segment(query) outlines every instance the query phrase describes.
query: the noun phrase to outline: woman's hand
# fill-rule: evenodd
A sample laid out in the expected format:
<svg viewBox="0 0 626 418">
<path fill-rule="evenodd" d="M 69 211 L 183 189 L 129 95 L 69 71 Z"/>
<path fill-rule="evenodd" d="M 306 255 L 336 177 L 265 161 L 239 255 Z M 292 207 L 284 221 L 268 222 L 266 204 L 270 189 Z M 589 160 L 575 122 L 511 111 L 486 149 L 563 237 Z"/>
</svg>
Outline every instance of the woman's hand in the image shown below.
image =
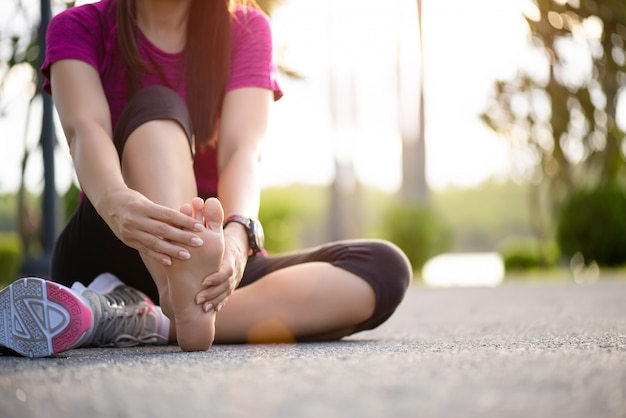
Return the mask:
<svg viewBox="0 0 626 418">
<path fill-rule="evenodd" d="M 202 306 L 205 311 L 209 311 L 213 309 L 219 312 L 226 302 L 228 298 L 238 286 L 242 278 L 247 261 L 247 248 L 242 248 L 240 244 L 241 241 L 226 232 L 224 237 L 225 249 L 222 262 L 218 271 L 204 278 L 203 285 L 207 287 L 196 295 L 196 303 Z"/>
<path fill-rule="evenodd" d="M 153 203 L 140 193 L 129 188 L 125 188 L 108 194 L 103 208 L 97 208 L 100 214 L 118 238 L 127 245 L 137 250 L 143 255 L 151 258 L 164 265 L 172 265 L 172 258 L 186 260 L 190 258 L 189 251 L 184 247 L 197 247 L 203 244 L 202 240 L 191 231 L 200 231 L 205 227 L 193 218 L 173 209 Z"/>
</svg>

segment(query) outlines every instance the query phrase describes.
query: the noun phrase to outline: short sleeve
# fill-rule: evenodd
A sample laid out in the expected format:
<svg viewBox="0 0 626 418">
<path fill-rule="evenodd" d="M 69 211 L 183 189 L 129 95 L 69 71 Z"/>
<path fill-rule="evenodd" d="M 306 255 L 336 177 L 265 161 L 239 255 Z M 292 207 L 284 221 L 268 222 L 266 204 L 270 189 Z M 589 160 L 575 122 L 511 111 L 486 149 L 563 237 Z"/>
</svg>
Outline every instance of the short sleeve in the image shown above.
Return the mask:
<svg viewBox="0 0 626 418">
<path fill-rule="evenodd" d="M 258 87 L 270 89 L 274 92 L 274 99 L 278 100 L 283 94 L 277 80 L 277 68 L 274 60 L 271 27 L 268 17 L 257 9 L 241 7 L 237 10 L 233 17 L 230 78 L 227 88 L 227 92 L 241 87 Z"/>
<path fill-rule="evenodd" d="M 52 18 L 47 29 L 45 58 L 41 70 L 45 78 L 43 89 L 50 94 L 50 67 L 52 63 L 65 59 L 76 59 L 87 63 L 98 69 L 103 57 L 104 51 L 103 40 L 105 39 L 100 12 L 93 4 L 77 7 L 70 7 Z"/>
</svg>

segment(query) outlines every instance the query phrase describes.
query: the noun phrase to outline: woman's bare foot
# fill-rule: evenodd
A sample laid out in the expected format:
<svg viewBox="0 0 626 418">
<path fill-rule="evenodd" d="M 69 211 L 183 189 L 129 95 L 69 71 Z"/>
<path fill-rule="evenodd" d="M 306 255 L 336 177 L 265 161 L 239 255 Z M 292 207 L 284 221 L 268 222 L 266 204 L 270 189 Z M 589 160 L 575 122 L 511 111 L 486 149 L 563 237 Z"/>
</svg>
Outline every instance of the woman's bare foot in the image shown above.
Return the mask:
<svg viewBox="0 0 626 418">
<path fill-rule="evenodd" d="M 211 198 L 204 202 L 199 198 L 194 198 L 190 205 L 186 205 L 181 208 L 181 212 L 194 217 L 206 226 L 205 230 L 198 234 L 205 244 L 196 248 L 188 248 L 192 258 L 186 261 L 176 260 L 168 270 L 168 287 L 175 323 L 178 345 L 185 351 L 205 351 L 212 345 L 215 334 L 215 311 L 204 312 L 201 305 L 196 304 L 195 297 L 203 287 L 201 283 L 206 276 L 218 270 L 223 256 L 224 248 L 224 240 L 222 228 L 224 214 L 220 203 L 216 198 Z"/>
</svg>

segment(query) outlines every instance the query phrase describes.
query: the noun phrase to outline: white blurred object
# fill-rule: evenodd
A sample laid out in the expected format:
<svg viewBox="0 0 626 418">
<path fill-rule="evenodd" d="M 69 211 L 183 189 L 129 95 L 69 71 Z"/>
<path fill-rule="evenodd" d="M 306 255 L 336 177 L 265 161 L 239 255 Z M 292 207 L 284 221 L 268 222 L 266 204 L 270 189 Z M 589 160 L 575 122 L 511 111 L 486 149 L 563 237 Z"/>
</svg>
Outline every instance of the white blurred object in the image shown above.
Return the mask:
<svg viewBox="0 0 626 418">
<path fill-rule="evenodd" d="M 504 261 L 499 253 L 451 253 L 436 256 L 427 261 L 422 269 L 422 278 L 425 284 L 435 287 L 495 287 L 502 283 L 505 275 Z"/>
</svg>

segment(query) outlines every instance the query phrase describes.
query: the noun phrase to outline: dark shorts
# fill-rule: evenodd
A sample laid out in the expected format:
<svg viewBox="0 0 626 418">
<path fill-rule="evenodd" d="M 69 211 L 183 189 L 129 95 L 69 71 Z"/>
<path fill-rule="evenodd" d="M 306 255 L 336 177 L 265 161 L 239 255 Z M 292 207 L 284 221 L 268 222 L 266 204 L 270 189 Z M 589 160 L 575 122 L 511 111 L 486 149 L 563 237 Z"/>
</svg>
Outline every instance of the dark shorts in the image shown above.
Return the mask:
<svg viewBox="0 0 626 418">
<path fill-rule="evenodd" d="M 370 284 L 376 295 L 375 311 L 371 318 L 359 325 L 354 332 L 375 328 L 389 318 L 402 300 L 412 278 L 412 269 L 405 255 L 394 245 L 384 241 L 372 240 L 352 240 L 330 243 L 314 248 L 287 254 L 250 257 L 239 287 L 243 287 L 261 279 L 271 272 L 294 265 L 311 262 L 326 262 L 355 274 Z M 85 196 L 76 211 L 58 238 L 52 257 L 51 270 L 51 280 L 70 286 L 75 280 L 87 285 L 102 272 L 110 272 L 127 284 L 142 291 L 155 301 L 159 299 L 156 286 L 137 251 L 127 246 L 118 239 L 99 215 L 89 200 Z M 162 87 L 144 89 L 133 98 L 122 114 L 114 132 L 114 142 L 121 158 L 126 139 L 140 125 L 150 120 L 167 119 L 177 121 L 186 132 L 193 152 L 193 139 L 190 119 L 185 104 L 175 92 Z"/>
<path fill-rule="evenodd" d="M 282 255 L 274 255 L 249 258 L 247 267 L 240 286 L 244 286 L 262 278 L 267 274 L 285 267 L 311 262 L 326 262 L 350 272 L 360 277 L 371 285 L 376 296 L 376 306 L 373 315 L 366 321 L 358 326 L 354 332 L 375 328 L 390 317 L 402 300 L 412 278 L 412 269 L 405 255 L 394 245 L 385 241 L 375 240 L 347 240 L 329 243 L 315 248 Z"/>
</svg>

